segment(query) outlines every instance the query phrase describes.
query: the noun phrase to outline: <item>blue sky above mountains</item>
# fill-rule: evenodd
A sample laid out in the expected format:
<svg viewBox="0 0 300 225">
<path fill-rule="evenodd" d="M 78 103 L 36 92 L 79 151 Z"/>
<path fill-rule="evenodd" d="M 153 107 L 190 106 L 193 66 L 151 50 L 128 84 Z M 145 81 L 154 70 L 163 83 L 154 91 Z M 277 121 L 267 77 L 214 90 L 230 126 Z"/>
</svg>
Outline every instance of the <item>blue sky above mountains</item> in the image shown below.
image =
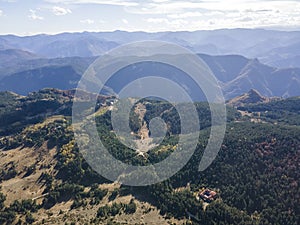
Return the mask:
<svg viewBox="0 0 300 225">
<path fill-rule="evenodd" d="M 270 28 L 295 30 L 300 28 L 300 1 L 294 0 L 193 0 L 189 1 L 173 0 L 129 0 L 125 1 L 121 0 L 0 0 L 0 34 L 9 34 L 28 35 L 40 33 L 50 33 L 92 31 L 111 31 L 116 30 L 157 32 L 158 31 L 175 31 L 184 30 L 191 31 L 195 30 L 229 28 Z"/>
</svg>

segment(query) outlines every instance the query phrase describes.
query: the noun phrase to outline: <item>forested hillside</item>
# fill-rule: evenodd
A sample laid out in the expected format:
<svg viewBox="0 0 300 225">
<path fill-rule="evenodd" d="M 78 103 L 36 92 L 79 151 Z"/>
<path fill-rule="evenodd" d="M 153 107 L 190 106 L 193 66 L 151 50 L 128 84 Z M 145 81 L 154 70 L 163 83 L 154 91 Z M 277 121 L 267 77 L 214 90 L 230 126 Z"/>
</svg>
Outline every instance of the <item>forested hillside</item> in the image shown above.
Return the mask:
<svg viewBox="0 0 300 225">
<path fill-rule="evenodd" d="M 201 124 L 199 140 L 195 153 L 183 169 L 166 181 L 146 187 L 131 187 L 107 180 L 94 172 L 84 159 L 75 143 L 71 118 L 74 91 L 63 91 L 52 89 L 45 89 L 25 97 L 9 92 L 1 92 L 0 97 L 0 154 L 2 159 L 0 163 L 0 184 L 1 188 L 0 201 L 0 224 L 166 224 L 295 224 L 299 224 L 300 218 L 299 166 L 300 162 L 300 141 L 299 112 L 300 98 L 293 98 L 257 104 L 247 104 L 237 108 L 227 106 L 228 117 L 226 135 L 219 154 L 211 166 L 203 172 L 198 171 L 199 163 L 207 142 L 210 130 L 210 111 L 207 103 L 195 103 Z M 129 148 L 123 146 L 112 130 L 111 119 L 112 102 L 116 98 L 99 96 L 95 114 L 99 136 L 112 155 L 128 164 L 143 165 L 159 162 L 173 152 L 177 144 L 180 125 L 178 114 L 170 103 L 147 99 L 137 102 L 145 106 L 146 112 L 143 119 L 148 129 L 150 119 L 160 115 L 166 122 L 168 128 L 166 137 L 160 145 L 141 155 Z M 138 137 L 142 124 L 133 109 L 130 118 L 132 133 Z M 202 200 L 198 193 L 205 188 L 216 191 L 216 198 L 210 202 Z M 91 94 L 82 92 L 80 102 L 89 101 Z"/>
</svg>

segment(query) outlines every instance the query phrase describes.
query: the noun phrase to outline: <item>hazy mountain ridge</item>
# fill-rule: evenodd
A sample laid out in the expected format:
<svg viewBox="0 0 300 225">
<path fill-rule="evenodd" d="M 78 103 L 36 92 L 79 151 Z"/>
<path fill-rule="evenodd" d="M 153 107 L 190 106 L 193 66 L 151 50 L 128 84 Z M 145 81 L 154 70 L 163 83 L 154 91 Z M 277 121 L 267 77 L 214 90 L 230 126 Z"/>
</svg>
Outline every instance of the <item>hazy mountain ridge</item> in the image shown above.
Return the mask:
<svg viewBox="0 0 300 225">
<path fill-rule="evenodd" d="M 7 64 L 0 62 L 0 80 L 5 77 L 8 76 L 16 74 L 21 72 L 33 70 L 45 67 L 50 67 L 54 66 L 55 67 L 72 66 L 77 73 L 82 74 L 87 68 L 95 59 L 95 57 L 68 57 L 64 58 L 55 58 L 51 59 L 43 58 L 39 58 L 27 60 L 17 60 L 11 61 Z M 8 56 L 11 57 L 15 57 L 13 56 Z"/>
<path fill-rule="evenodd" d="M 19 49 L 7 49 L 5 50 L 0 50 L 0 68 L 2 67 L 11 65 L 13 63 L 25 61 L 39 58 L 40 57 L 30 52 L 21 50 Z"/>
<path fill-rule="evenodd" d="M 296 69 L 300 65 L 299 56 L 300 32 L 292 32 L 257 29 L 224 29 L 222 30 L 186 32 L 161 32 L 155 33 L 118 31 L 112 32 L 99 32 L 65 33 L 54 35 L 40 35 L 21 37 L 10 35 L 0 35 L 0 91 L 10 90 L 23 94 L 43 88 L 50 87 L 65 89 L 75 88 L 80 77 L 97 56 L 119 45 L 142 40 L 157 40 L 173 42 L 190 49 L 195 52 L 200 52 L 199 56 L 206 62 L 217 78 L 224 93 L 225 98 L 229 99 L 240 95 L 254 88 L 267 97 L 277 96 L 282 97 L 287 97 L 300 95 L 300 69 Z M 114 78 L 107 85 L 108 93 L 112 93 L 109 89 L 116 91 L 120 90 L 120 84 L 124 85 L 136 78 L 154 71 L 163 75 L 180 83 L 195 100 L 203 100 L 204 96 L 191 80 L 185 74 L 172 68 L 165 68 L 160 71 L 153 64 L 137 70 L 132 67 L 117 73 L 118 79 Z M 55 75 L 53 71 L 62 77 L 56 76 L 56 82 L 52 82 L 50 77 Z M 278 65 L 278 68 L 270 65 Z"/>
<path fill-rule="evenodd" d="M 261 63 L 256 59 L 249 59 L 243 56 L 237 55 L 232 55 L 214 56 L 203 54 L 198 55 L 210 68 L 219 82 L 224 93 L 225 98 L 228 99 L 241 95 L 251 89 L 256 89 L 264 95 L 270 97 L 274 96 L 283 97 L 287 97 L 300 95 L 300 69 L 296 68 L 280 69 L 265 65 Z M 68 57 L 70 58 L 42 59 L 18 60 L 9 62 L 12 66 L 7 66 L 1 69 L 0 82 L 0 90 L 4 91 L 7 90 L 16 92 L 20 94 L 24 94 L 44 88 L 49 87 L 64 89 L 75 88 L 81 76 L 87 68 L 97 57 Z M 117 92 L 127 84 L 135 79 L 152 74 L 159 75 L 173 80 L 184 86 L 187 92 L 190 93 L 195 100 L 203 100 L 204 96 L 199 89 L 189 77 L 181 71 L 169 66 L 165 66 L 154 63 L 145 63 L 125 68 L 117 72 L 107 83 L 105 88 L 108 93 L 112 94 L 111 89 Z M 15 53 L 13 52 L 13 58 Z"/>
<path fill-rule="evenodd" d="M 118 31 L 110 32 L 94 32 L 72 33 L 65 33 L 54 35 L 40 35 L 21 37 L 10 35 L 4 35 L 0 36 L 0 49 L 14 48 L 29 51 L 36 54 L 51 58 L 77 56 L 96 56 L 116 46 L 130 42 L 145 40 L 159 40 L 172 42 L 188 48 L 198 53 L 225 55 L 230 54 L 239 54 L 251 58 L 260 58 L 262 62 L 274 65 L 278 60 L 282 60 L 294 57 L 300 54 L 296 51 L 290 51 L 288 55 L 282 57 L 282 49 L 294 49 L 294 46 L 299 46 L 300 32 L 296 31 L 291 32 L 257 29 L 222 29 L 224 30 L 182 32 L 161 32 L 155 33 Z M 280 65 L 283 67 L 289 67 L 289 63 L 285 64 L 283 60 Z M 300 62 L 294 66 L 300 67 Z"/>
<path fill-rule="evenodd" d="M 50 67 L 44 67 L 32 70 L 17 73 L 10 76 L 5 77 L 1 80 L 0 87 L 1 90 L 6 89 L 21 94 L 25 94 L 44 88 L 48 87 L 49 88 L 53 87 L 63 89 L 71 89 L 77 87 L 77 83 L 81 76 L 81 75 L 76 72 L 72 66 L 65 66 L 59 67 L 54 66 Z"/>
</svg>

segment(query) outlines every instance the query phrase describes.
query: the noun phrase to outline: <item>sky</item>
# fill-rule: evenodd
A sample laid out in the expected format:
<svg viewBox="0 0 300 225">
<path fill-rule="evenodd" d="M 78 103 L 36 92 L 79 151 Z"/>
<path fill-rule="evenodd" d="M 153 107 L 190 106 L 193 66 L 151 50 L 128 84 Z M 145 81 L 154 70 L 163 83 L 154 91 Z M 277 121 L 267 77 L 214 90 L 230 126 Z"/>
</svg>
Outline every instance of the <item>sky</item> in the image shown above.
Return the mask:
<svg viewBox="0 0 300 225">
<path fill-rule="evenodd" d="M 259 28 L 289 30 L 300 30 L 300 0 L 192 0 L 188 1 L 176 0 L 67 0 L 0 0 L 0 34 L 32 35 L 42 33 L 53 34 L 65 32 L 102 31 L 112 31 L 116 30 L 153 32 L 164 31 L 183 31 L 206 30 L 229 28 Z"/>
</svg>

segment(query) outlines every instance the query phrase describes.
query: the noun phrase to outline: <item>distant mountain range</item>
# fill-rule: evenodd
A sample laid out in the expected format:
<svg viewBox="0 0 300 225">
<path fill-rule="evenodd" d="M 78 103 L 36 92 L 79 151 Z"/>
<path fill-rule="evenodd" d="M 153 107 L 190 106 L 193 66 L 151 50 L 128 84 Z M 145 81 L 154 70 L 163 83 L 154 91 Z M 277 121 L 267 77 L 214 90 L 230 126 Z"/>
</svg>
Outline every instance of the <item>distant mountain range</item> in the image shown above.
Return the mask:
<svg viewBox="0 0 300 225">
<path fill-rule="evenodd" d="M 273 31 L 258 29 L 234 29 L 232 30 L 198 31 L 192 32 L 166 32 L 156 33 L 134 32 L 125 32 L 121 31 L 92 33 L 87 32 L 81 33 L 66 33 L 55 35 L 40 35 L 24 37 L 9 35 L 0 35 L 0 91 L 13 91 L 24 96 L 30 92 L 49 87 L 54 88 L 67 89 L 76 88 L 78 80 L 91 63 L 101 54 L 119 45 L 135 41 L 152 39 L 173 42 L 199 53 L 199 57 L 206 62 L 218 80 L 226 99 L 230 99 L 240 95 L 252 89 L 256 89 L 263 95 L 269 97 L 276 96 L 281 97 L 300 96 L 300 32 Z M 136 65 L 124 68 L 115 74 L 107 83 L 104 93 L 110 93 L 117 92 L 128 83 L 140 77 L 156 74 L 173 80 L 182 85 L 195 100 L 204 100 L 204 96 L 192 80 L 188 76 L 178 69 L 156 63 L 149 63 Z"/>
<path fill-rule="evenodd" d="M 198 56 L 203 59 L 214 73 L 220 84 L 224 93 L 225 98 L 228 99 L 238 96 L 252 89 L 258 90 L 262 95 L 270 97 L 275 96 L 281 97 L 300 96 L 300 68 L 279 69 L 262 64 L 256 59 L 250 59 L 237 55 L 213 56 L 201 54 Z M 11 67 L 1 68 L 2 74 L 2 78 L 0 81 L 0 90 L 4 91 L 8 90 L 25 95 L 29 92 L 36 91 L 43 88 L 50 87 L 64 89 L 71 89 L 77 87 L 77 83 L 88 66 L 95 58 L 91 58 L 71 57 L 72 58 L 42 59 L 16 60 L 16 63 Z M 125 85 L 138 78 L 152 74 L 172 79 L 184 87 L 189 94 L 196 100 L 204 100 L 204 96 L 201 91 L 189 77 L 181 71 L 175 68 L 157 63 L 145 63 L 131 66 L 123 69 L 118 72 L 107 82 L 105 93 L 114 93 L 110 89 L 117 93 Z"/>
<path fill-rule="evenodd" d="M 31 60 L 39 58 L 38 56 L 30 52 L 22 50 L 16 49 L 8 49 L 0 51 L 0 68 L 5 66 L 5 67 L 13 65 L 16 63 L 19 63 L 24 61 Z"/>
<path fill-rule="evenodd" d="M 120 45 L 131 42 L 145 40 L 160 40 L 175 43 L 190 49 L 197 53 L 202 53 L 212 55 L 219 55 L 238 54 L 250 58 L 257 58 L 262 62 L 272 66 L 283 68 L 288 67 L 300 67 L 300 61 L 298 60 L 300 56 L 300 31 L 296 31 L 290 32 L 259 29 L 220 29 L 222 30 L 183 32 L 161 32 L 155 33 L 118 31 L 112 32 L 94 32 L 72 33 L 65 33 L 54 35 L 39 35 L 22 37 L 11 35 L 0 35 L 0 50 L 11 49 L 18 49 L 30 52 L 41 57 L 49 58 L 68 57 L 78 56 L 85 57 L 97 56 L 108 50 Z"/>
</svg>

